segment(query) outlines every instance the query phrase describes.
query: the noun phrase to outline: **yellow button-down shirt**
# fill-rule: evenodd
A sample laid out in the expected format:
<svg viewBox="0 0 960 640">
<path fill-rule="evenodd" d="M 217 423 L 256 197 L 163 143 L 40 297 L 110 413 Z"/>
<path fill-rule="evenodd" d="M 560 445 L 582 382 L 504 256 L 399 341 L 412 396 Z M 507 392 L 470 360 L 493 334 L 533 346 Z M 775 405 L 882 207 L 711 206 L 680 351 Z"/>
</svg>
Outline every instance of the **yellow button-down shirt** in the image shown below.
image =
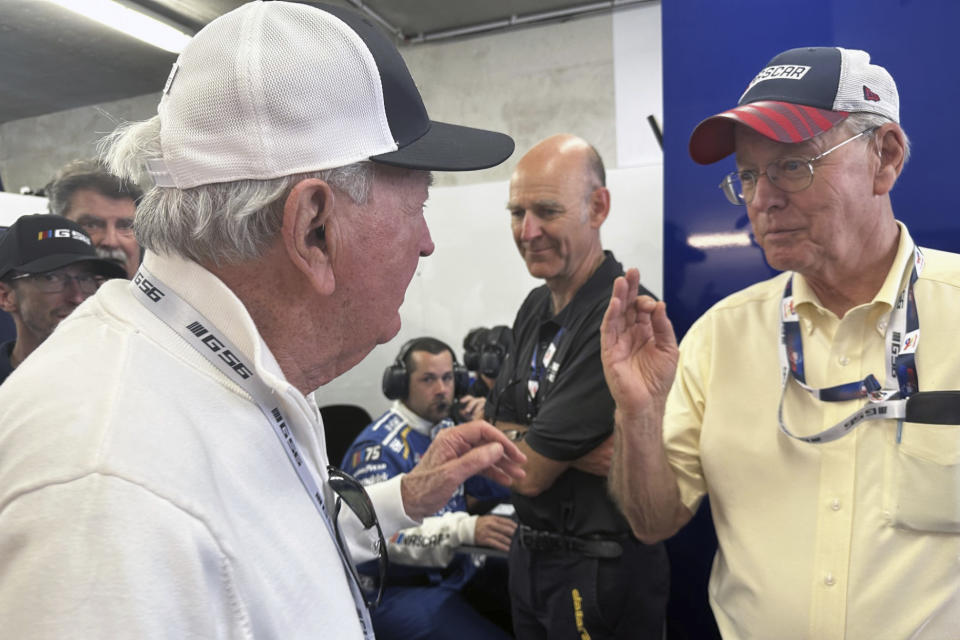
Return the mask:
<svg viewBox="0 0 960 640">
<path fill-rule="evenodd" d="M 693 512 L 704 494 L 709 493 L 719 544 L 710 579 L 709 598 L 724 639 L 960 639 L 960 427 L 905 424 L 898 444 L 896 420 L 865 421 L 843 438 L 826 444 L 811 444 L 788 438 L 778 429 L 777 412 L 781 391 L 779 371 L 779 304 L 789 274 L 785 273 L 725 298 L 696 322 L 682 342 L 678 374 L 667 403 L 664 438 L 669 460 L 677 475 L 683 502 Z M 794 301 L 801 323 L 807 384 L 819 388 L 860 380 L 872 372 L 882 384 L 886 378 L 884 338 L 892 307 L 909 274 L 913 243 L 902 224 L 898 252 L 883 286 L 871 302 L 850 310 L 841 320 L 821 306 L 802 276 L 794 275 Z M 925 266 L 915 287 L 921 332 L 916 357 L 920 390 L 960 389 L 960 255 L 924 249 Z M 784 404 L 785 423 L 796 435 L 812 435 L 835 424 L 860 407 L 864 401 L 822 403 L 790 384 Z"/>
</svg>

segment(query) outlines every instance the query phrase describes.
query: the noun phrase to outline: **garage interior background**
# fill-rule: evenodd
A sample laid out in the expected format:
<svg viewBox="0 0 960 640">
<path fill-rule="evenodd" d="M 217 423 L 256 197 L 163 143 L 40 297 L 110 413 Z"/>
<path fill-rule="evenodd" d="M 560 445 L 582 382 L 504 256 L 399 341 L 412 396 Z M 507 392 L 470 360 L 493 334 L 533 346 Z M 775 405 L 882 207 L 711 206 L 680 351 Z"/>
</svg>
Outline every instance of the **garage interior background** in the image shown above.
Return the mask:
<svg viewBox="0 0 960 640">
<path fill-rule="evenodd" d="M 350 401 L 377 415 L 388 403 L 379 393 L 380 375 L 404 339 L 429 332 L 458 347 L 470 327 L 510 324 L 522 298 L 536 282 L 527 275 L 512 243 L 505 208 L 508 176 L 519 155 L 543 137 L 565 130 L 583 136 L 597 147 L 609 168 L 613 210 L 602 235 L 626 266 L 640 266 L 644 283 L 665 297 L 679 336 L 712 303 L 733 291 L 772 274 L 751 239 L 744 211 L 727 205 L 716 186 L 733 161 L 700 168 L 686 154 L 687 136 L 699 120 L 733 105 L 752 76 L 777 52 L 796 46 L 836 44 L 866 50 L 895 76 L 900 90 L 902 122 L 913 143 L 913 156 L 893 194 L 894 209 L 921 245 L 960 252 L 960 225 L 955 214 L 957 199 L 950 190 L 957 133 L 947 115 L 960 100 L 952 38 L 960 19 L 960 6 L 948 0 L 816 0 L 791 8 L 758 0 L 675 0 L 647 3 L 577 19 L 442 42 L 406 45 L 401 48 L 432 118 L 503 130 L 515 137 L 518 153 L 500 168 L 468 174 L 439 174 L 426 210 L 438 251 L 422 262 L 400 311 L 405 325 L 393 342 L 379 347 L 357 368 L 317 392 L 320 405 Z M 42 186 L 57 167 L 74 157 L 92 155 L 96 138 L 113 128 L 112 121 L 143 119 L 155 113 L 158 93 L 0 124 L 0 175 L 7 190 Z M 705 507 L 695 521 L 669 543 L 674 571 L 669 638 L 711 638 L 715 634 L 706 601 L 706 578 L 715 545 Z M 665 162 L 646 119 L 651 113 L 663 125 Z M 747 347 L 751 341 L 776 337 L 744 336 Z"/>
</svg>

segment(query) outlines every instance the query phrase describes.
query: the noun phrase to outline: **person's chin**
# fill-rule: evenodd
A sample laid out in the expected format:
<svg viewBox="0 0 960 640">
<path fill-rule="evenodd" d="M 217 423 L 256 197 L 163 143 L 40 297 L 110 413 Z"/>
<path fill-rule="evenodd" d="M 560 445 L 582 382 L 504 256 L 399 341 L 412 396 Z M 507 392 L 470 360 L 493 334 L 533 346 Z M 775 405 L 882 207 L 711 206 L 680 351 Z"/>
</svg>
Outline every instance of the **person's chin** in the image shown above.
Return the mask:
<svg viewBox="0 0 960 640">
<path fill-rule="evenodd" d="M 530 275 L 536 278 L 544 279 L 549 277 L 553 274 L 554 270 L 551 266 L 550 262 L 546 260 L 539 260 L 528 256 L 526 259 L 526 264 Z"/>
<path fill-rule="evenodd" d="M 386 326 L 376 334 L 374 344 L 371 349 L 378 345 L 387 344 L 397 336 L 401 327 L 401 322 L 398 314 L 395 321 Z"/>
</svg>

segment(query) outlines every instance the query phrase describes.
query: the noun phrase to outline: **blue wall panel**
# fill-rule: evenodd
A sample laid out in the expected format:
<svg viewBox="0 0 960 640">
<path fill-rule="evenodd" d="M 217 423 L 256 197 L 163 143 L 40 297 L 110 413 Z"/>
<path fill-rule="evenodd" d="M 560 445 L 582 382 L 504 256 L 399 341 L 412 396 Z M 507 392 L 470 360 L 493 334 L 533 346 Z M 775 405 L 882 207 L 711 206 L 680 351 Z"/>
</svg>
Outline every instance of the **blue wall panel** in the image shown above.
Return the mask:
<svg viewBox="0 0 960 640">
<path fill-rule="evenodd" d="M 723 174 L 734 169 L 732 158 L 705 167 L 693 163 L 687 152 L 688 135 L 700 120 L 733 106 L 752 77 L 777 53 L 793 47 L 834 45 L 867 50 L 875 63 L 885 66 L 897 80 L 901 101 L 901 123 L 913 143 L 913 155 L 892 194 L 894 211 L 921 245 L 960 252 L 960 218 L 953 184 L 960 182 L 957 158 L 959 137 L 954 114 L 960 102 L 959 50 L 955 42 L 960 24 L 960 4 L 950 0 L 815 0 L 797 4 L 754 0 L 664 0 L 662 5 L 665 178 L 664 185 L 664 297 L 679 338 L 714 301 L 773 274 L 757 246 L 693 247 L 688 239 L 706 234 L 749 232 L 745 209 L 728 205 L 717 187 Z M 703 508 L 695 521 L 668 543 L 675 572 L 670 615 L 670 638 L 714 638 L 706 603 L 706 577 L 716 544 L 707 511 Z"/>
</svg>

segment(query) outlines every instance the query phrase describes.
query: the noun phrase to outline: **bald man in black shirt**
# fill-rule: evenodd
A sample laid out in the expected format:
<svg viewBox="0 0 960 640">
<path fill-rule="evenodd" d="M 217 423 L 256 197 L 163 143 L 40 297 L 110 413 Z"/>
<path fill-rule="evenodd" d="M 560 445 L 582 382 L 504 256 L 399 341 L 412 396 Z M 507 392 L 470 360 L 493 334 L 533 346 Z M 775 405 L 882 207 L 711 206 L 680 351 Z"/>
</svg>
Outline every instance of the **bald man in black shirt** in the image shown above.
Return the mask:
<svg viewBox="0 0 960 640">
<path fill-rule="evenodd" d="M 515 631 L 518 638 L 661 638 L 670 571 L 663 545 L 646 546 L 633 537 L 628 524 L 606 491 L 614 406 L 602 374 L 599 327 L 616 277 L 624 272 L 612 253 L 603 251 L 598 231 L 609 213 L 610 202 L 601 158 L 588 143 L 571 135 L 557 135 L 540 142 L 520 160 L 511 178 L 509 207 L 514 239 L 531 275 L 544 280 L 546 284 L 532 291 L 520 308 L 514 326 L 515 347 L 503 367 L 486 413 L 497 426 L 518 439 L 527 458 L 525 478 L 513 486 L 513 500 L 521 523 L 510 551 L 510 587 Z"/>
</svg>

